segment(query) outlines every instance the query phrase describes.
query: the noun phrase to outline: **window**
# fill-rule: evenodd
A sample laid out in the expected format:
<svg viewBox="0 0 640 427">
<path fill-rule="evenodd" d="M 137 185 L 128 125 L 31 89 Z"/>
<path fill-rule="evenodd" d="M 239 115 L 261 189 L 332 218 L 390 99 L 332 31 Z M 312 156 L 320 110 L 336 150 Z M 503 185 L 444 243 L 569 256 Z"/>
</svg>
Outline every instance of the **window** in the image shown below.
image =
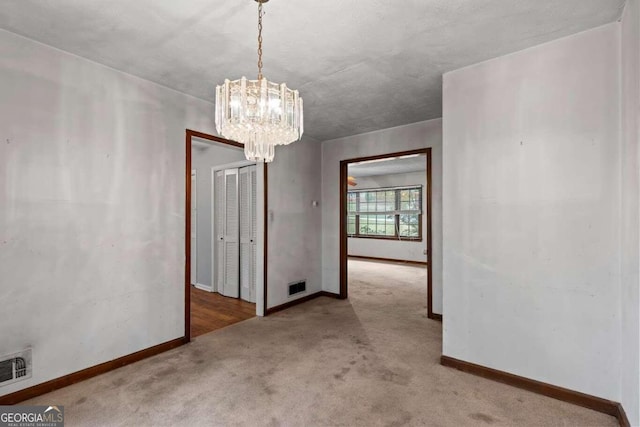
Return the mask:
<svg viewBox="0 0 640 427">
<path fill-rule="evenodd" d="M 412 186 L 408 187 L 400 187 L 360 190 L 348 191 L 347 202 L 347 232 L 350 237 L 361 237 L 406 240 L 422 240 L 422 229 L 421 224 L 422 210 L 422 186 Z"/>
</svg>

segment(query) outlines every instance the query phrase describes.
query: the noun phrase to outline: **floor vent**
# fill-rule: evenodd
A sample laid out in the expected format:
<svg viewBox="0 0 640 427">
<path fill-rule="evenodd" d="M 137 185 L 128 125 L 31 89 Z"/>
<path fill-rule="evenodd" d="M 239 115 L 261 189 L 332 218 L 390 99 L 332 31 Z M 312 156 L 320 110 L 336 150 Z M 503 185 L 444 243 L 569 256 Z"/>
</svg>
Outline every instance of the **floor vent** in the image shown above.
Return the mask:
<svg viewBox="0 0 640 427">
<path fill-rule="evenodd" d="M 289 285 L 289 296 L 306 291 L 306 281 L 301 281 L 297 282 L 291 283 Z"/>
<path fill-rule="evenodd" d="M 31 349 L 27 349 L 27 350 L 0 358 L 0 386 L 11 384 L 31 377 L 31 360 L 32 362 L 31 353 Z"/>
</svg>

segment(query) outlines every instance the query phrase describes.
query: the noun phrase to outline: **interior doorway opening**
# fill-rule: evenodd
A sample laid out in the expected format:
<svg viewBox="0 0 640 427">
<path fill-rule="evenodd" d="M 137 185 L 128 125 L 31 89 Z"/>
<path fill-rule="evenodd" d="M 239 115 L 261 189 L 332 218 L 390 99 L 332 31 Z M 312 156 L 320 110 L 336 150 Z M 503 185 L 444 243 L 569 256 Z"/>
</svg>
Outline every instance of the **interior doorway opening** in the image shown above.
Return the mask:
<svg viewBox="0 0 640 427">
<path fill-rule="evenodd" d="M 433 312 L 432 270 L 431 167 L 431 148 L 343 160 L 340 164 L 341 193 L 340 198 L 340 298 L 348 298 L 349 283 L 363 283 L 358 275 L 370 269 L 375 269 L 389 280 L 400 283 L 404 280 L 418 281 L 423 286 L 428 318 L 441 320 L 441 316 Z M 353 268 L 353 276 L 349 271 L 350 264 Z M 375 263 L 368 266 L 361 263 Z"/>
<path fill-rule="evenodd" d="M 245 159 L 242 144 L 199 132 L 186 130 L 186 193 L 185 260 L 185 336 L 189 339 L 252 317 L 264 315 L 266 297 L 266 229 L 264 217 L 267 197 L 266 190 L 267 166 L 263 163 L 250 162 Z"/>
</svg>

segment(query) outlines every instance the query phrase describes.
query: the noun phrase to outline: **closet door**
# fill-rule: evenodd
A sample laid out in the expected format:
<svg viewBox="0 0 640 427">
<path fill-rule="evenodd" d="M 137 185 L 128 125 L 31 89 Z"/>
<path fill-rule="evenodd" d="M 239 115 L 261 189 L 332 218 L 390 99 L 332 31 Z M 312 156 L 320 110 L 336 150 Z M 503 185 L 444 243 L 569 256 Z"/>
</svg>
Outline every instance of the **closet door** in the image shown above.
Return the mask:
<svg viewBox="0 0 640 427">
<path fill-rule="evenodd" d="M 240 295 L 242 299 L 250 302 L 255 303 L 256 285 L 256 166 L 251 166 L 240 169 L 240 268 Z"/>
<path fill-rule="evenodd" d="M 225 206 L 225 174 L 223 170 L 215 171 L 214 180 L 214 215 L 215 241 L 213 265 L 215 266 L 214 276 L 211 278 L 214 282 L 213 291 L 221 293 L 224 287 L 224 276 L 225 278 L 224 267 L 225 263 L 224 258 L 225 244 L 224 246 Z"/>
<path fill-rule="evenodd" d="M 239 209 L 238 184 L 238 169 L 229 169 L 224 171 L 224 209 L 225 213 L 224 218 L 224 235 L 223 237 L 224 245 L 223 255 L 224 261 L 223 289 L 218 291 L 225 296 L 239 298 L 239 220 L 238 213 Z"/>
<path fill-rule="evenodd" d="M 249 301 L 255 303 L 256 301 L 257 265 L 257 251 L 256 253 L 257 243 L 256 237 L 257 235 L 257 218 L 256 214 L 257 200 L 257 166 L 250 166 L 250 188 L 251 192 L 250 201 L 250 215 L 251 237 L 250 241 L 251 245 L 250 258 L 250 262 Z"/>
</svg>

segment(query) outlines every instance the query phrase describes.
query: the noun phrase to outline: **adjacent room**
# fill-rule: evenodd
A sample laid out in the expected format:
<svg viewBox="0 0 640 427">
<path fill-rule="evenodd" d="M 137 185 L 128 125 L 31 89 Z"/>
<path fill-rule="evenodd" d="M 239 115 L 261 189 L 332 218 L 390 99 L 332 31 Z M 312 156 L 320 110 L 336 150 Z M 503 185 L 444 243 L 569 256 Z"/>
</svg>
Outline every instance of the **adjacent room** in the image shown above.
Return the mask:
<svg viewBox="0 0 640 427">
<path fill-rule="evenodd" d="M 227 144 L 223 142 L 201 137 L 191 137 L 191 171 L 190 272 L 191 296 L 190 309 L 191 317 L 190 330 L 192 338 L 256 316 L 256 289 L 258 269 L 263 263 L 257 261 L 257 223 L 263 219 L 257 217 L 257 186 L 258 176 L 256 163 L 246 160 L 242 147 Z"/>
<path fill-rule="evenodd" d="M 57 426 L 146 426 L 255 425 L 278 426 L 640 426 L 640 0 L 455 0 L 346 2 L 339 0 L 197 0 L 182 2 L 163 0 L 4 0 L 0 7 L 0 406 L 0 427 L 38 418 Z"/>
<path fill-rule="evenodd" d="M 431 199 L 431 151 L 427 149 L 421 152 L 392 154 L 385 157 L 369 159 L 351 159 L 346 164 L 346 186 L 347 223 L 345 231 L 347 238 L 346 264 L 348 289 L 364 291 L 368 294 L 377 294 L 382 302 L 386 302 L 386 309 L 398 310 L 394 296 L 405 291 L 409 299 L 422 300 L 430 318 L 441 319 L 432 310 L 432 283 L 429 279 L 429 250 L 432 236 Z"/>
</svg>

